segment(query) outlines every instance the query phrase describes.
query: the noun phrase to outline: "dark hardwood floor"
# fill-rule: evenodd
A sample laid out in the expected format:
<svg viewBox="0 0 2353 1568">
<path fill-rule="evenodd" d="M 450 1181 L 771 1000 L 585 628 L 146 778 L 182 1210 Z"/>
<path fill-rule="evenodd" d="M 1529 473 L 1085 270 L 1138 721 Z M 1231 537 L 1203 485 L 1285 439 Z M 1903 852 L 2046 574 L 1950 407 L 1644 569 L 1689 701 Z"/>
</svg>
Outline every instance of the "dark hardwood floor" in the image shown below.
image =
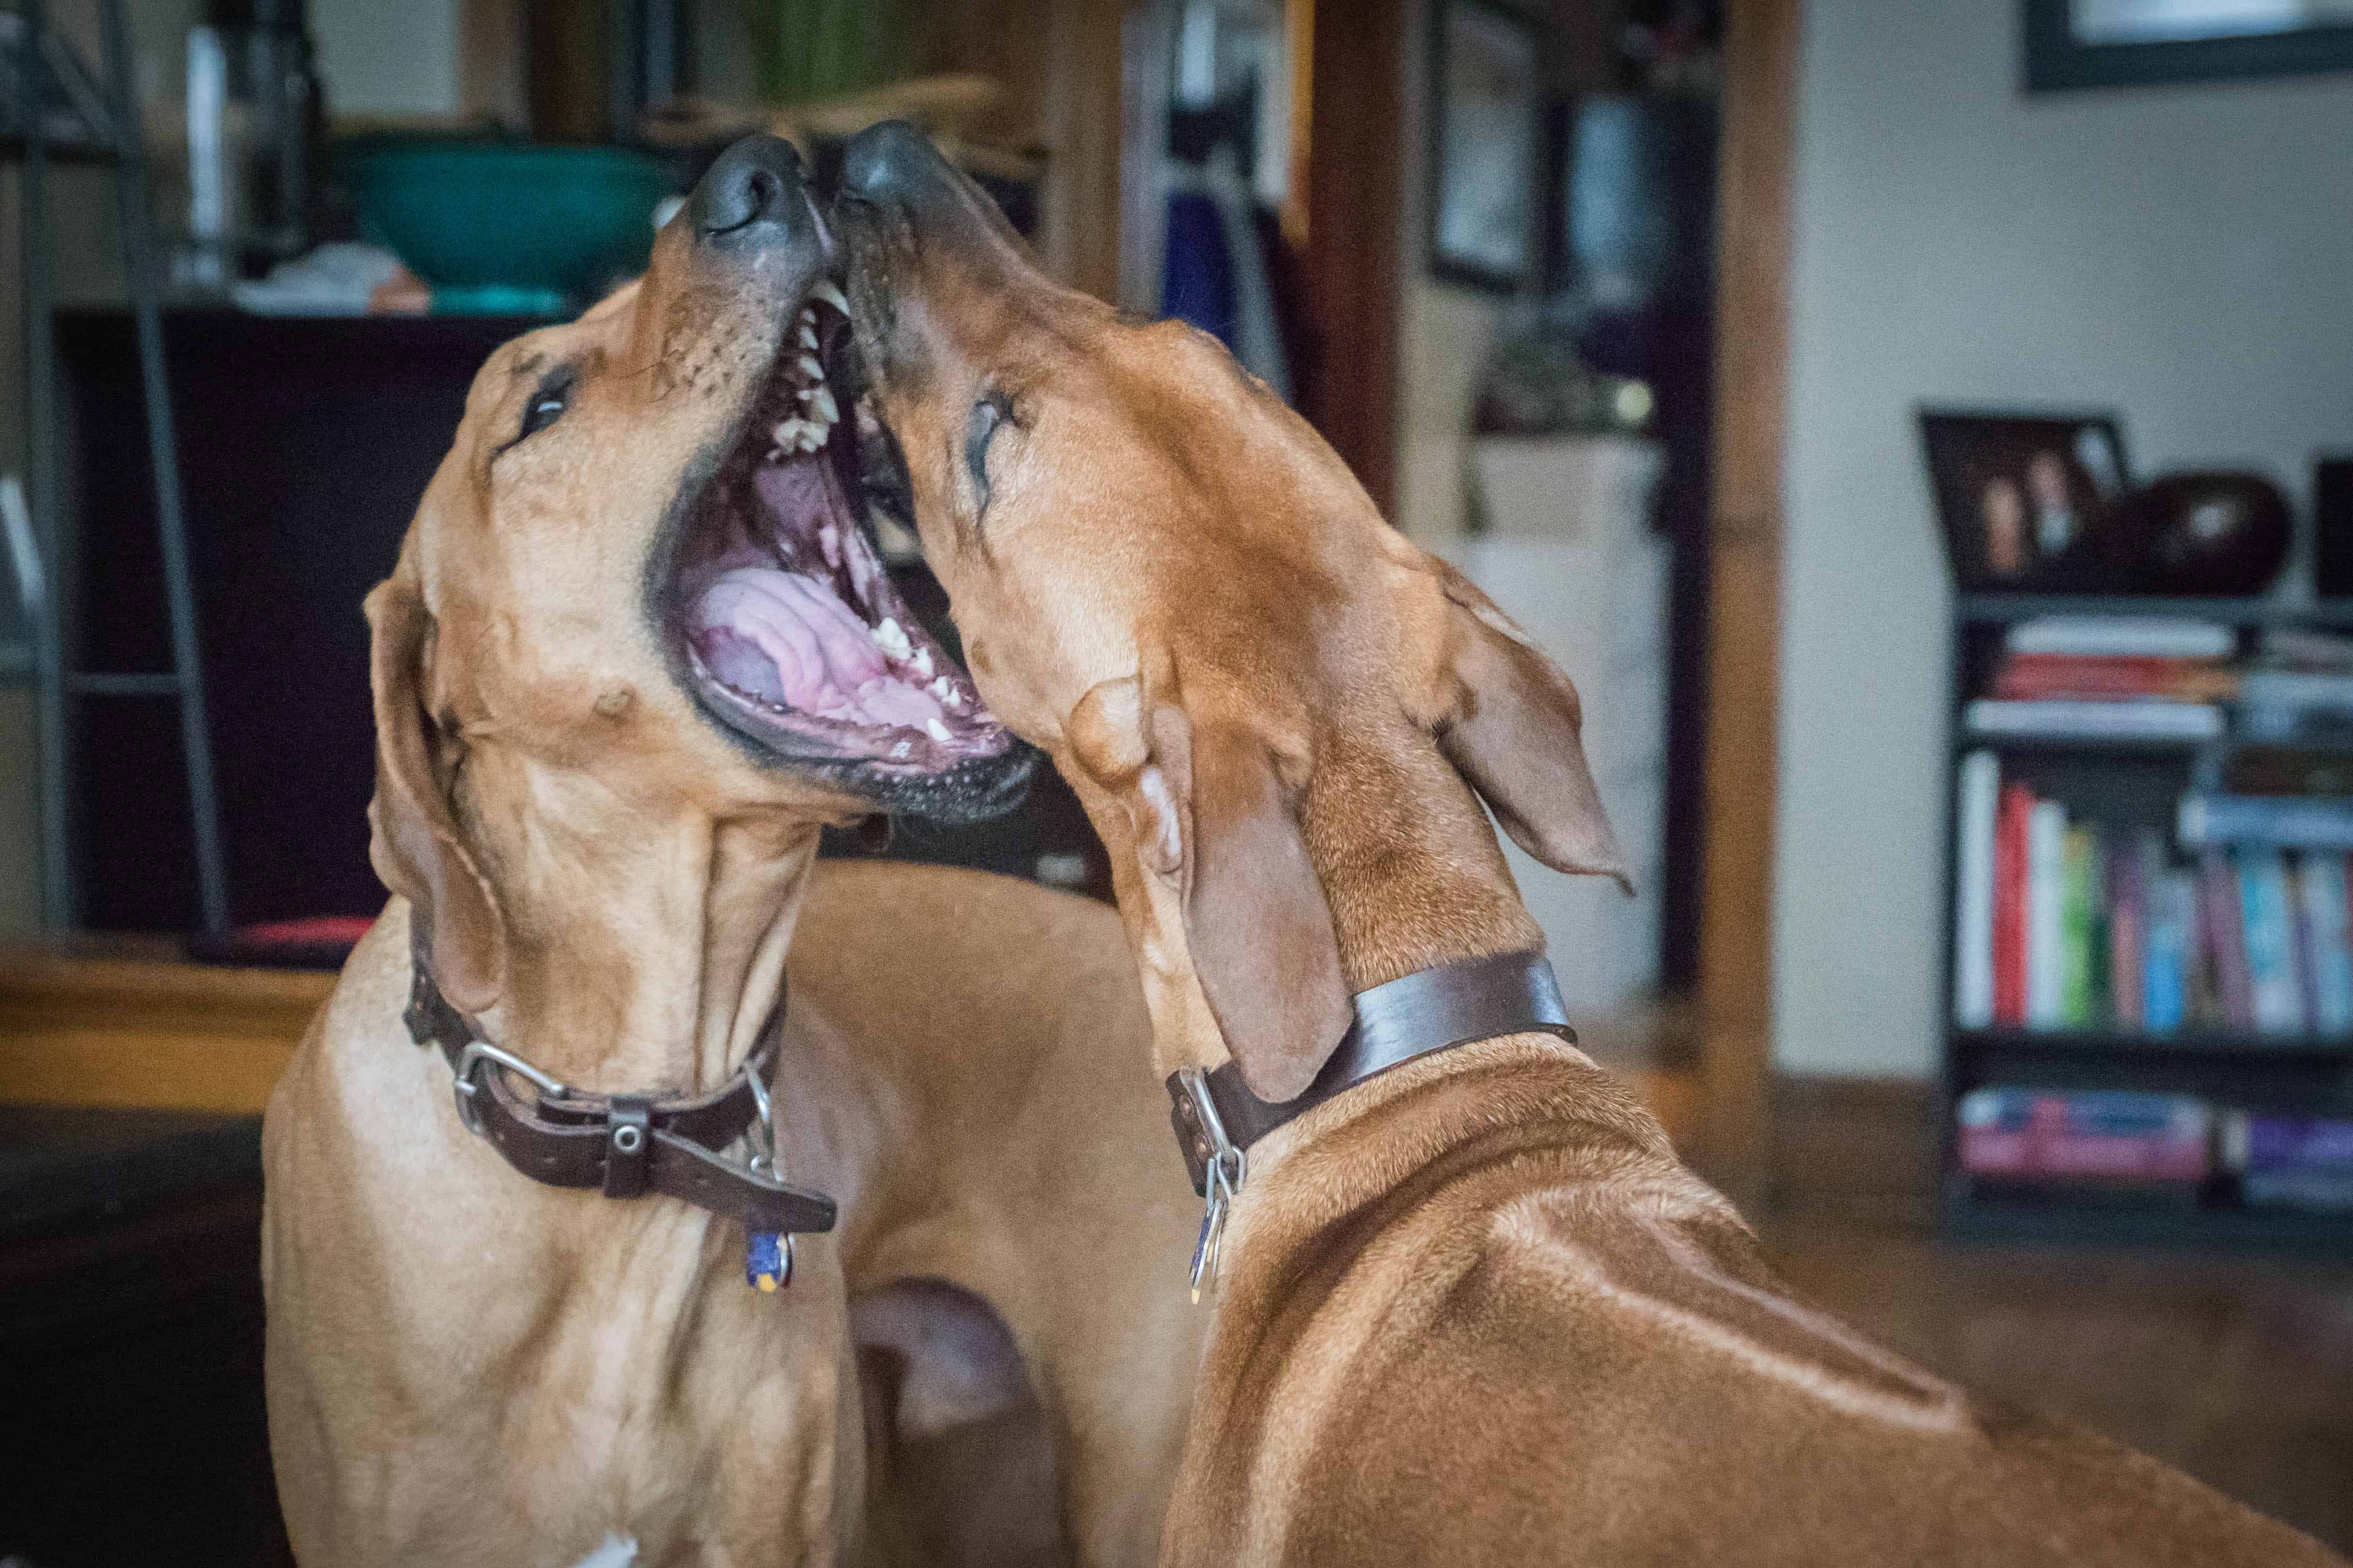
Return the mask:
<svg viewBox="0 0 2353 1568">
<path fill-rule="evenodd" d="M 1924 1092 L 1894 1085 L 1799 1082 L 1778 1086 L 1774 1111 L 1776 1183 L 1756 1221 L 1768 1250 L 1792 1287 L 1929 1367 L 1986 1394 L 2080 1422 L 2158 1457 L 2353 1554 L 2353 1264 L 2277 1254 L 1964 1244 L 1938 1240 L 1928 1226 L 1931 1120 Z"/>
</svg>

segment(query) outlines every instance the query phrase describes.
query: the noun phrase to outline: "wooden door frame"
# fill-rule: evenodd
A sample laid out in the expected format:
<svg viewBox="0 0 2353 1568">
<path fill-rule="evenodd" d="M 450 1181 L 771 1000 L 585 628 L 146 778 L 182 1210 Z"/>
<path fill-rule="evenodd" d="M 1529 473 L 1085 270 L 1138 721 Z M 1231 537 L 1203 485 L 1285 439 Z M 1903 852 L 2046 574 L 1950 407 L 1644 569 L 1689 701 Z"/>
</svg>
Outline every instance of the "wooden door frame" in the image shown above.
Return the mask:
<svg viewBox="0 0 2353 1568">
<path fill-rule="evenodd" d="M 1709 531 L 1709 633 L 1703 795 L 1699 1010 L 1703 1046 L 1694 1155 L 1735 1198 L 1753 1205 L 1768 1184 L 1772 1038 L 1772 937 L 1792 169 L 1801 0 L 1728 0 L 1719 180 L 1715 416 Z M 1314 16 L 1306 142 L 1305 301 L 1313 363 L 1301 368 L 1301 405 L 1387 512 L 1394 501 L 1401 274 L 1413 261 L 1402 241 L 1406 0 L 1293 0 Z"/>
<path fill-rule="evenodd" d="M 1801 0 L 1731 0 L 1727 7 L 1720 169 L 1715 408 L 1709 546 L 1710 578 L 1699 989 L 1704 1046 L 1704 1131 L 1695 1154 L 1735 1199 L 1749 1205 L 1764 1195 L 1770 1179 L 1773 875 L 1778 770 L 1778 664 L 1793 150 Z"/>
</svg>

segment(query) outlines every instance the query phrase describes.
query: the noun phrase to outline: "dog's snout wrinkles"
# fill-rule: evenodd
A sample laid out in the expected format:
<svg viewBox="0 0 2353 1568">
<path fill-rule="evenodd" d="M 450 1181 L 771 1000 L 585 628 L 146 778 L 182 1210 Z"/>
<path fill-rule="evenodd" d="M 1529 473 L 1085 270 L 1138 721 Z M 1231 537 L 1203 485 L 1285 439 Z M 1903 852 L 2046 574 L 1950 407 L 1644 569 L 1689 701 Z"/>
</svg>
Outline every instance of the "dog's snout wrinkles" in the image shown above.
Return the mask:
<svg viewBox="0 0 2353 1568">
<path fill-rule="evenodd" d="M 790 143 L 772 136 L 754 136 L 737 142 L 714 161 L 690 199 L 690 214 L 698 238 L 736 244 L 778 243 L 798 226 L 814 226 L 816 219 L 806 197 L 801 157 Z"/>
</svg>

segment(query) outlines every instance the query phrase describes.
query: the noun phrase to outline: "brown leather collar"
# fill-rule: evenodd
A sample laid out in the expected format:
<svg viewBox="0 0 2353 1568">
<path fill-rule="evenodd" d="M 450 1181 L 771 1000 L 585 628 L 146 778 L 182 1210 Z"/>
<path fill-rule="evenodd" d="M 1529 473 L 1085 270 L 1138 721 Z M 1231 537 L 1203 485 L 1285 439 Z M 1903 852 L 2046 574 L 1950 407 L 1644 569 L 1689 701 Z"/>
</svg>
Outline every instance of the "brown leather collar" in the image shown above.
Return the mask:
<svg viewBox="0 0 2353 1568">
<path fill-rule="evenodd" d="M 765 1102 L 777 1035 L 776 1023 L 725 1087 L 702 1096 L 602 1095 L 571 1089 L 484 1040 L 438 989 L 420 943 L 415 947 L 411 997 L 403 1017 L 415 1042 L 438 1045 L 450 1063 L 459 1118 L 519 1172 L 545 1185 L 596 1189 L 615 1199 L 660 1193 L 741 1223 L 752 1233 L 821 1233 L 834 1228 L 837 1206 L 828 1196 L 784 1184 L 775 1177 Z M 754 1154 L 741 1165 L 720 1152 L 749 1132 L 754 1134 Z M 511 1079 L 518 1074 L 533 1081 L 536 1092 L 528 1103 L 517 1094 Z"/>
<path fill-rule="evenodd" d="M 1551 967 L 1540 951 L 1473 959 L 1419 971 L 1355 995 L 1355 1022 L 1322 1070 L 1299 1098 L 1284 1102 L 1264 1102 L 1250 1091 L 1232 1061 L 1213 1070 L 1184 1069 L 1166 1080 L 1173 1102 L 1172 1122 L 1198 1194 L 1208 1198 L 1211 1170 L 1219 1170 L 1228 1198 L 1240 1186 L 1246 1150 L 1271 1131 L 1356 1085 L 1407 1061 L 1452 1047 L 1517 1032 L 1546 1032 L 1575 1044 Z"/>
</svg>

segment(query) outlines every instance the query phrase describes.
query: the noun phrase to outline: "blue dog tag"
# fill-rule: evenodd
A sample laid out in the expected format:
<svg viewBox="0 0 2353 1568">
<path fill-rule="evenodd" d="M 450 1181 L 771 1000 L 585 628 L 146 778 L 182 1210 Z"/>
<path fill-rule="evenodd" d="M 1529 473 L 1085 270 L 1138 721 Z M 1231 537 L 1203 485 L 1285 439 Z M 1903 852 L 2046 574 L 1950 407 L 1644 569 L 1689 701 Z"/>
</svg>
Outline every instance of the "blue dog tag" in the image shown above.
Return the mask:
<svg viewBox="0 0 2353 1568">
<path fill-rule="evenodd" d="M 747 1237 L 746 1283 L 765 1293 L 771 1293 L 790 1283 L 793 1262 L 792 1242 L 789 1234 L 769 1231 L 753 1231 Z"/>
</svg>

